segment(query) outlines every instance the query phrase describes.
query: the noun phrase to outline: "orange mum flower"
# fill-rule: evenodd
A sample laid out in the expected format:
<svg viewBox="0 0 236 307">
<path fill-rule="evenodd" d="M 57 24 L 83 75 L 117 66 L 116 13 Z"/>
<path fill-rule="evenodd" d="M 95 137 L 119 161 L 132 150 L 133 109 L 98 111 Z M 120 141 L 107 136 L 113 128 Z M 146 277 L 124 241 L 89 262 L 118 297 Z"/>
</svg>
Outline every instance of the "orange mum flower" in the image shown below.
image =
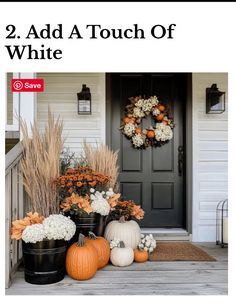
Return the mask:
<svg viewBox="0 0 236 307">
<path fill-rule="evenodd" d="M 27 216 L 30 220 L 31 225 L 32 224 L 36 224 L 40 223 L 41 224 L 43 222 L 44 218 L 45 217 L 41 216 L 36 212 L 35 213 L 29 212 L 28 214 L 27 212 Z"/>
<path fill-rule="evenodd" d="M 87 183 L 92 187 L 96 186 L 97 182 L 98 181 L 94 181 Z"/>
<path fill-rule="evenodd" d="M 22 237 L 22 233 L 27 226 L 34 224 L 40 224 L 43 222 L 44 218 L 45 217 L 41 216 L 36 212 L 34 213 L 30 212 L 26 214 L 28 215 L 22 219 L 13 221 L 12 223 L 11 234 L 11 239 L 13 239 L 20 240 Z"/>
<path fill-rule="evenodd" d="M 132 206 L 133 202 L 131 201 L 118 201 L 118 204 L 123 207 L 125 207 Z"/>
<path fill-rule="evenodd" d="M 131 215 L 133 215 L 136 219 L 140 220 L 144 218 L 144 212 L 142 208 L 141 210 L 141 207 L 137 205 L 133 205 L 133 209 Z"/>
<path fill-rule="evenodd" d="M 65 202 L 60 206 L 63 210 L 65 212 L 70 210 L 72 205 L 76 205 L 81 209 L 88 213 L 88 214 L 92 212 L 93 211 L 90 205 L 89 198 L 88 196 L 83 197 L 77 194 L 73 193 L 72 194 L 70 197 L 67 197 Z"/>
<path fill-rule="evenodd" d="M 108 202 L 111 208 L 115 207 L 116 206 L 121 195 L 122 194 L 119 193 L 115 194 L 111 197 L 108 199 Z"/>
<path fill-rule="evenodd" d="M 74 204 L 79 204 L 83 199 L 83 197 L 77 194 L 73 193 L 72 194 L 68 199 L 70 199 L 71 203 Z"/>
<path fill-rule="evenodd" d="M 63 212 L 66 212 L 70 210 L 71 206 L 71 204 L 69 203 L 62 203 L 64 204 L 60 205 L 61 209 L 63 209 Z"/>
<path fill-rule="evenodd" d="M 67 175 L 72 174 L 73 174 L 77 171 L 76 170 L 72 168 L 68 168 L 66 172 Z"/>
<path fill-rule="evenodd" d="M 93 211 L 91 205 L 90 207 L 90 203 L 88 197 L 87 197 L 83 198 L 83 200 L 79 203 L 79 207 L 89 214 L 90 213 Z"/>
</svg>

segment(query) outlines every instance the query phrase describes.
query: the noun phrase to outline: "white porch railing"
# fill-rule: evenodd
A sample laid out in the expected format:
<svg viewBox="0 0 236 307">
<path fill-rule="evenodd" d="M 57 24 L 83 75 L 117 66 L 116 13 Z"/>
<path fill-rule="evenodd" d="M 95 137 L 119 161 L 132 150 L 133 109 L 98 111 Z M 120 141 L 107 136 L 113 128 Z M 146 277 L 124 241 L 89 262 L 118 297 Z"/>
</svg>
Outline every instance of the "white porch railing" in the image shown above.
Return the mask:
<svg viewBox="0 0 236 307">
<path fill-rule="evenodd" d="M 11 278 L 13 274 L 17 268 L 22 258 L 22 249 L 21 242 L 15 240 L 11 240 L 10 235 L 11 222 L 16 219 L 22 218 L 24 214 L 24 193 L 22 177 L 20 171 L 20 162 L 22 155 L 22 148 L 21 143 L 19 143 L 14 147 L 6 154 L 5 159 L 5 285 L 7 289 L 11 283 Z"/>
</svg>

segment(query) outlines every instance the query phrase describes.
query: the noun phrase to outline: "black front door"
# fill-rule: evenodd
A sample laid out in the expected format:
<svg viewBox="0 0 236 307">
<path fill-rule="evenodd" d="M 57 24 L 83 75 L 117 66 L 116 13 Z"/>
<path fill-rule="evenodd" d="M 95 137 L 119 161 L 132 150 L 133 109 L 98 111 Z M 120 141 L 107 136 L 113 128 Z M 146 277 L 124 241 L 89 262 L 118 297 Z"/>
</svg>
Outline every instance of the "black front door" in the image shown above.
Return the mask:
<svg viewBox="0 0 236 307">
<path fill-rule="evenodd" d="M 145 217 L 141 224 L 142 227 L 185 227 L 184 218 L 185 209 L 184 198 L 184 170 L 182 170 L 184 164 L 180 162 L 181 157 L 180 148 L 184 146 L 184 112 L 186 81 L 186 74 L 166 74 L 150 73 L 118 74 L 110 74 L 111 123 L 111 145 L 112 149 L 119 150 L 119 158 L 120 174 L 119 178 L 121 191 L 124 199 L 131 199 L 142 206 L 145 212 Z M 150 147 L 140 150 L 133 148 L 130 141 L 119 130 L 121 119 L 124 114 L 125 107 L 128 103 L 128 97 L 142 95 L 147 97 L 153 95 L 158 96 L 159 100 L 170 107 L 170 115 L 174 117 L 175 126 L 174 131 L 174 136 L 170 142 L 161 147 L 154 148 Z M 149 116 L 144 119 L 141 124 L 143 128 L 150 126 L 152 120 Z"/>
</svg>

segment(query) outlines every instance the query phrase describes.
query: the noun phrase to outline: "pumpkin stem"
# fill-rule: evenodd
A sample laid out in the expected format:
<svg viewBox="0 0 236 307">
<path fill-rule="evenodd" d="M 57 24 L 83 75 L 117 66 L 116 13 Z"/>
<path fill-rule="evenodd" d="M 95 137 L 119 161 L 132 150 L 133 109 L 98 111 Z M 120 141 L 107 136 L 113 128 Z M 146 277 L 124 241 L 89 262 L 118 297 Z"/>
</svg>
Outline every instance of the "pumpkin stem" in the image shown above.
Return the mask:
<svg viewBox="0 0 236 307">
<path fill-rule="evenodd" d="M 123 241 L 120 241 L 119 246 L 121 248 L 125 248 L 125 245 Z"/>
<path fill-rule="evenodd" d="M 119 220 L 120 223 L 125 223 L 126 221 L 125 222 L 125 217 L 123 216 L 121 216 Z"/>
<path fill-rule="evenodd" d="M 89 231 L 88 235 L 90 239 L 94 239 L 93 240 L 97 239 L 97 236 L 91 231 Z"/>
<path fill-rule="evenodd" d="M 85 240 L 85 236 L 81 233 L 80 232 L 78 240 L 77 245 L 81 247 L 84 246 L 85 242 L 84 238 Z"/>
</svg>

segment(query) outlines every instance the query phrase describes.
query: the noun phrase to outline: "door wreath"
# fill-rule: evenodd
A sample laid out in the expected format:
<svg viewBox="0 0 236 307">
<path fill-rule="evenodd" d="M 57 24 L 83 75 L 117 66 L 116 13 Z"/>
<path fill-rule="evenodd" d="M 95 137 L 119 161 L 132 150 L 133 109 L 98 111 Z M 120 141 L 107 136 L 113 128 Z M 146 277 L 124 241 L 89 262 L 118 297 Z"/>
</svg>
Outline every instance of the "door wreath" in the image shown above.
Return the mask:
<svg viewBox="0 0 236 307">
<path fill-rule="evenodd" d="M 167 106 L 160 102 L 156 96 L 152 96 L 148 98 L 142 98 L 142 96 L 138 96 L 129 98 L 130 102 L 125 108 L 125 114 L 122 119 L 122 123 L 120 128 L 122 132 L 131 142 L 134 148 L 143 149 L 149 146 L 159 147 L 170 141 L 173 137 L 173 132 L 174 124 L 173 119 L 169 117 L 168 110 Z M 155 122 L 155 125 L 144 129 L 138 126 L 142 123 L 142 119 L 150 115 L 150 113 Z"/>
</svg>

